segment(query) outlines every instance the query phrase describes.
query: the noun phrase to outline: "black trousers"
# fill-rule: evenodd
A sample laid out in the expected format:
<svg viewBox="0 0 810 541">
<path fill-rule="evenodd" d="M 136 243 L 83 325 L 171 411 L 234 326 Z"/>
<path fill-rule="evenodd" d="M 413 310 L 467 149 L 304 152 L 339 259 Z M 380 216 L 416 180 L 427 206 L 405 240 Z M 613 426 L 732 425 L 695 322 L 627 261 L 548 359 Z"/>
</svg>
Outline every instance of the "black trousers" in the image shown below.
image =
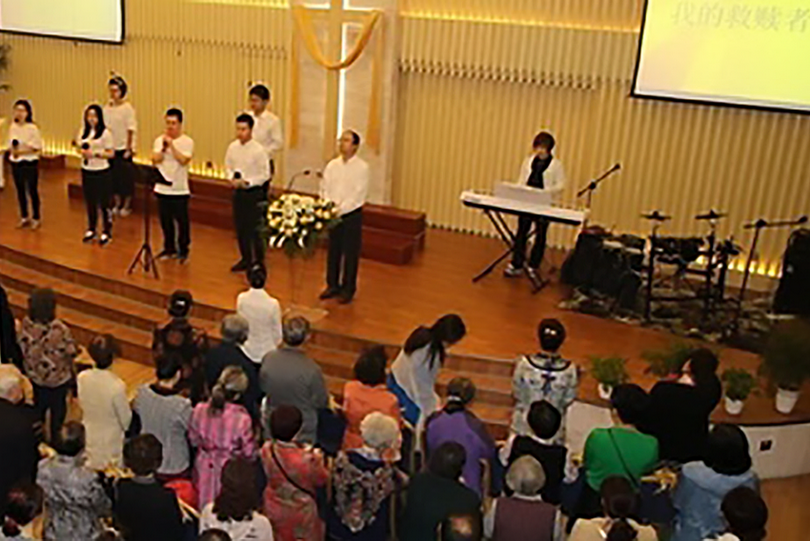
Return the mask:
<svg viewBox="0 0 810 541">
<path fill-rule="evenodd" d="M 116 150 L 114 157 L 110 160 L 113 185 L 113 194 L 117 196 L 121 199 L 120 204 L 122 208 L 124 200 L 132 197 L 134 193 L 134 167 L 132 157 L 124 158 L 125 150 Z"/>
<path fill-rule="evenodd" d="M 257 186 L 252 188 L 242 189 L 235 189 L 233 195 L 233 214 L 240 252 L 242 260 L 251 265 L 264 262 L 266 248 L 260 233 L 260 227 L 266 219 L 264 208 L 267 198 L 264 186 Z"/>
<path fill-rule="evenodd" d="M 21 218 L 26 219 L 29 217 L 28 204 L 29 197 L 31 201 L 31 209 L 34 220 L 40 220 L 40 199 L 38 189 L 38 160 L 32 161 L 11 162 L 12 173 L 17 193 Z"/>
<path fill-rule="evenodd" d="M 270 189 L 272 181 L 275 175 L 275 167 L 274 160 L 270 158 L 269 162 L 270 172 L 270 179 L 263 184 L 262 187 L 265 193 L 265 196 L 269 198 L 270 193 Z"/>
<path fill-rule="evenodd" d="M 526 253 L 529 234 L 533 224 L 535 227 L 535 237 L 534 244 L 529 257 L 529 266 L 533 269 L 538 269 L 543 260 L 546 248 L 548 226 L 549 222 L 544 219 L 537 219 L 524 217 L 520 217 L 518 221 L 518 227 L 513 251 L 512 266 L 516 268 L 522 268 L 526 260 Z"/>
<path fill-rule="evenodd" d="M 67 397 L 71 386 L 70 382 L 57 387 L 45 387 L 33 384 L 34 398 L 34 407 L 40 421 L 44 424 L 46 413 L 50 410 L 50 442 L 54 442 L 65 420 L 67 412 Z"/>
<path fill-rule="evenodd" d="M 189 206 L 190 195 L 170 195 L 156 194 L 158 205 L 160 221 L 164 239 L 164 251 L 171 253 L 178 253 L 182 255 L 188 255 L 191 241 L 190 235 Z"/>
<path fill-rule="evenodd" d="M 360 256 L 362 245 L 362 228 L 363 218 L 362 207 L 341 217 L 341 222 L 330 231 L 327 267 L 327 284 L 330 289 L 338 290 L 350 296 L 355 294 L 357 287 L 357 280 Z"/>
<path fill-rule="evenodd" d="M 112 230 L 111 202 L 112 192 L 112 185 L 109 168 L 101 171 L 82 170 L 82 184 L 88 219 L 88 230 L 95 232 L 99 216 L 100 210 L 103 227 L 103 232 L 109 235 Z"/>
</svg>

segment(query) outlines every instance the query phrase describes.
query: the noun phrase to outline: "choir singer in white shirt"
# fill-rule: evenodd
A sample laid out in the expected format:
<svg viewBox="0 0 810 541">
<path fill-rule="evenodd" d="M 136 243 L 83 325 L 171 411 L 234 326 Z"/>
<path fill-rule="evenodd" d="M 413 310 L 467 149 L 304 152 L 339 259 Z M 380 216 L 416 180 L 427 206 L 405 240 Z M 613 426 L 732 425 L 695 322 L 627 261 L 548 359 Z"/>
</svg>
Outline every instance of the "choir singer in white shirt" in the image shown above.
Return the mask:
<svg viewBox="0 0 810 541">
<path fill-rule="evenodd" d="M 553 156 L 552 152 L 556 143 L 554 137 L 549 133 L 544 131 L 537 134 L 533 143 L 533 153 L 524 160 L 518 180 L 518 184 L 524 185 L 551 193 L 554 200 L 558 199 L 564 188 L 566 181 L 564 170 L 560 161 Z M 527 267 L 529 272 L 536 274 L 544 258 L 546 247 L 547 234 L 549 223 L 546 219 L 540 218 L 520 217 L 514 245 L 512 261 L 504 271 L 505 277 L 519 277 Z M 533 225 L 535 230 L 534 243 L 526 266 L 526 255 L 528 239 Z"/>
<path fill-rule="evenodd" d="M 28 100 L 20 99 L 15 102 L 13 112 L 13 121 L 9 128 L 9 159 L 17 193 L 21 219 L 18 227 L 23 228 L 30 226 L 34 230 L 40 227 L 40 200 L 38 186 L 39 175 L 38 171 L 39 159 L 42 148 L 42 140 L 39 128 L 33 121 L 32 106 Z M 31 202 L 32 219 L 29 219 L 28 202 L 29 197 Z"/>
<path fill-rule="evenodd" d="M 135 109 L 127 99 L 128 85 L 122 77 L 115 75 L 108 82 L 110 100 L 104 108 L 105 122 L 113 137 L 115 154 L 110 163 L 114 194 L 112 213 L 124 217 L 131 215 L 131 203 L 134 192 L 134 177 L 135 173 L 133 162 L 137 124 Z"/>
<path fill-rule="evenodd" d="M 191 194 L 189 184 L 189 165 L 192 159 L 194 150 L 194 141 L 183 132 L 183 112 L 176 108 L 170 108 L 165 115 L 165 132 L 154 141 L 153 147 L 152 160 L 161 178 L 155 183 L 154 192 L 158 201 L 159 215 L 164 238 L 164 247 L 157 258 L 177 258 L 182 264 L 188 259 L 191 239 L 188 207 Z"/>
<path fill-rule="evenodd" d="M 225 156 L 226 174 L 233 187 L 233 213 L 241 258 L 231 269 L 232 272 L 243 272 L 257 264 L 264 265 L 265 249 L 260 231 L 260 227 L 265 220 L 263 205 L 267 200 L 263 185 L 270 179 L 270 168 L 265 149 L 253 138 L 254 118 L 248 114 L 240 114 L 236 120 L 236 140 L 229 145 Z"/>
<path fill-rule="evenodd" d="M 237 314 L 246 319 L 249 325 L 248 339 L 243 346 L 244 351 L 253 362 L 260 364 L 266 354 L 276 350 L 283 338 L 282 323 L 283 318 L 280 303 L 265 290 L 267 275 L 265 268 L 261 265 L 255 265 L 248 272 L 247 277 L 251 288 L 237 296 Z"/>
<path fill-rule="evenodd" d="M 270 110 L 271 98 L 270 90 L 265 85 L 257 84 L 250 89 L 249 96 L 249 114 L 254 118 L 253 138 L 261 144 L 267 154 L 270 170 L 270 179 L 264 186 L 265 192 L 269 192 L 270 183 L 275 175 L 274 155 L 283 149 L 284 143 L 281 120 Z"/>
<path fill-rule="evenodd" d="M 354 131 L 346 130 L 339 139 L 339 156 L 328 163 L 323 173 L 321 196 L 335 203 L 341 220 L 339 224 L 330 231 L 326 281 L 327 287 L 320 297 L 323 300 L 335 298 L 342 304 L 350 304 L 356 292 L 358 269 L 362 243 L 362 226 L 363 218 L 362 209 L 368 193 L 370 174 L 368 164 L 357 156 L 361 141 L 360 136 Z"/>
</svg>

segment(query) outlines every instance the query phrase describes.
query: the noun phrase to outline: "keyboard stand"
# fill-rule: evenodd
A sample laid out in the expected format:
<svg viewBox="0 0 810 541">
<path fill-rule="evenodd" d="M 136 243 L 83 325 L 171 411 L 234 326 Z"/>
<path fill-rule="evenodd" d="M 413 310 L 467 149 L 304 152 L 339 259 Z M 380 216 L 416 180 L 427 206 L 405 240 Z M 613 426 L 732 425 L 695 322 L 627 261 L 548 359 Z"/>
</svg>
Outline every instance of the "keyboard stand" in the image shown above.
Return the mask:
<svg viewBox="0 0 810 541">
<path fill-rule="evenodd" d="M 516 236 L 501 213 L 495 210 L 489 209 L 483 209 L 484 213 L 493 225 L 499 237 L 508 248 L 505 252 L 472 279 L 472 283 L 477 283 L 491 273 L 500 264 L 513 254 Z M 549 284 L 549 280 L 542 278 L 539 270 L 536 272 L 528 266 L 528 262 L 524 261 L 523 270 L 532 285 L 532 294 L 536 294 Z M 531 229 L 528 233 L 527 238 L 531 238 L 535 232 L 535 226 L 533 222 Z"/>
</svg>

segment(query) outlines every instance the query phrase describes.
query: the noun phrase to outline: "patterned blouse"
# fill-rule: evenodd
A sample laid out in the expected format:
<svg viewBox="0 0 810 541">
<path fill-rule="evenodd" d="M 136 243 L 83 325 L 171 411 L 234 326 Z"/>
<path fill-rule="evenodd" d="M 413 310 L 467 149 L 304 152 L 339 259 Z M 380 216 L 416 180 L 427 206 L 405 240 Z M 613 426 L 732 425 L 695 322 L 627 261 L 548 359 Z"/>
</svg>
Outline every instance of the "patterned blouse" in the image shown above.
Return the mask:
<svg viewBox="0 0 810 541">
<path fill-rule="evenodd" d="M 270 520 L 273 527 L 276 541 L 323 541 L 325 533 L 324 524 L 320 517 L 314 496 L 318 487 L 324 486 L 328 479 L 328 472 L 320 455 L 300 444 L 268 441 L 261 450 L 262 461 L 267 477 L 267 483 L 264 495 L 264 513 Z"/>
<path fill-rule="evenodd" d="M 394 467 L 382 461 L 365 448 L 348 453 L 341 452 L 335 462 L 332 474 L 334 501 L 334 510 L 343 527 L 355 535 L 364 530 L 368 530 L 369 535 L 364 537 L 371 539 L 387 538 L 388 524 L 389 499 L 397 488 L 398 474 Z"/>
<path fill-rule="evenodd" d="M 517 360 L 513 376 L 513 394 L 516 400 L 512 423 L 512 431 L 520 435 L 533 435 L 526 418 L 532 402 L 546 400 L 562 413 L 562 425 L 553 443 L 564 443 L 566 410 L 577 397 L 579 381 L 577 366 L 557 355 L 540 354 L 521 357 Z"/>
<path fill-rule="evenodd" d="M 75 373 L 73 361 L 78 354 L 78 348 L 69 328 L 61 320 L 56 319 L 48 323 L 36 323 L 27 317 L 23 320 L 21 332 L 18 339 L 23 353 L 25 374 L 35 385 L 52 388 L 65 384 L 72 380 Z"/>
<path fill-rule="evenodd" d="M 44 490 L 45 521 L 43 538 L 47 541 L 86 541 L 95 539 L 102 530 L 101 518 L 111 515 L 111 504 L 101 483 L 99 474 L 82 466 L 80 458 L 60 456 L 43 460 L 40 464 L 36 483 Z"/>
</svg>

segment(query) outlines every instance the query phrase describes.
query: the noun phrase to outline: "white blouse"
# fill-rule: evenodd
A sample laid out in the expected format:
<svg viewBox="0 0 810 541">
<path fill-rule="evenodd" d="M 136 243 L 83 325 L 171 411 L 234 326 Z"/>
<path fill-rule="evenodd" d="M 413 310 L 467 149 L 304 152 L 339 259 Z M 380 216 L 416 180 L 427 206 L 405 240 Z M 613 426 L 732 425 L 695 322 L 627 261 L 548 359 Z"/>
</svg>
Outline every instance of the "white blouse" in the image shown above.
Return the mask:
<svg viewBox="0 0 810 541">
<path fill-rule="evenodd" d="M 219 521 L 216 515 L 213 511 L 213 503 L 209 503 L 204 508 L 201 514 L 199 529 L 200 534 L 211 529 L 219 529 L 229 534 L 232 541 L 274 541 L 272 526 L 268 518 L 254 511 L 251 520 L 239 521 Z"/>
<path fill-rule="evenodd" d="M 83 137 L 84 129 L 82 128 L 79 132 L 76 141 L 78 142 L 80 151 L 85 144 L 89 144 L 89 149 L 95 154 L 100 154 L 106 151 L 114 150 L 114 144 L 112 134 L 109 129 L 105 129 L 101 137 L 95 138 L 93 129 L 89 132 L 87 139 Z M 82 169 L 90 171 L 103 171 L 110 167 L 109 159 L 95 156 L 86 160 L 82 157 Z"/>
<path fill-rule="evenodd" d="M 29 147 L 32 151 L 21 153 L 16 156 L 9 151 L 9 158 L 11 162 L 16 163 L 24 161 L 35 161 L 39 159 L 38 151 L 41 151 L 43 146 L 40 131 L 36 124 L 29 122 L 18 123 L 13 121 L 9 127 L 8 140 L 8 147 L 11 151 L 13 147 L 13 141 L 18 141 L 19 145 Z"/>
</svg>

